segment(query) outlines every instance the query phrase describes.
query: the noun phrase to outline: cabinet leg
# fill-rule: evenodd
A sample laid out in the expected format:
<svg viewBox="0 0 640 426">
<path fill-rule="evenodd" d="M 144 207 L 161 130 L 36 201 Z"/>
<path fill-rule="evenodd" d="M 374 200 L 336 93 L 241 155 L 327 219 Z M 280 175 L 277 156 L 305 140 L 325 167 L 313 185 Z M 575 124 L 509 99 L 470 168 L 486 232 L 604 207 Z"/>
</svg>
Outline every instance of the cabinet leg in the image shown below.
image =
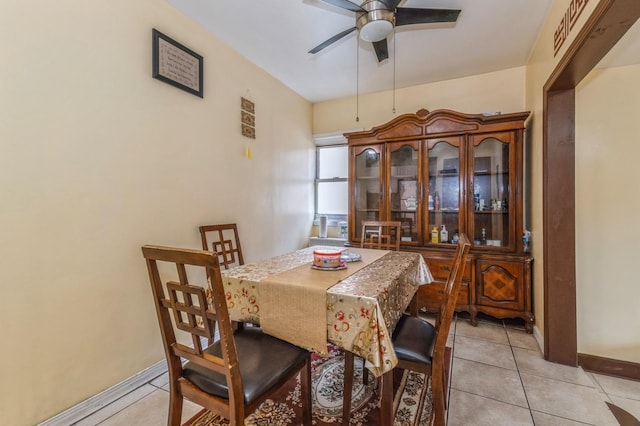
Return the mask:
<svg viewBox="0 0 640 426">
<path fill-rule="evenodd" d="M 470 312 L 470 322 L 473 327 L 477 326 L 477 308 L 476 310 L 475 306 L 471 306 L 470 309 L 469 314 Z"/>
<path fill-rule="evenodd" d="M 526 313 L 525 314 L 525 331 L 530 334 L 532 334 L 533 333 L 534 317 L 532 313 L 528 312 Z"/>
</svg>

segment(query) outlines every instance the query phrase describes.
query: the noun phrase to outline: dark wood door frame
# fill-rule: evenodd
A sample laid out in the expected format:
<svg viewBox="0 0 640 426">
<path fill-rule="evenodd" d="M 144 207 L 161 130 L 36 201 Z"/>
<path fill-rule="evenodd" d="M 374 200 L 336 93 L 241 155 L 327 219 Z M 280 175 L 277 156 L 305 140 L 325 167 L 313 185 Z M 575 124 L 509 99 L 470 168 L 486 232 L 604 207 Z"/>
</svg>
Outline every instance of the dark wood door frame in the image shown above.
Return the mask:
<svg viewBox="0 0 640 426">
<path fill-rule="evenodd" d="M 640 16 L 640 0 L 601 0 L 562 58 L 544 86 L 543 93 L 543 241 L 544 256 L 543 265 L 544 297 L 544 355 L 546 360 L 573 366 L 577 365 L 576 272 L 575 247 L 575 88 L 628 30 Z"/>
</svg>

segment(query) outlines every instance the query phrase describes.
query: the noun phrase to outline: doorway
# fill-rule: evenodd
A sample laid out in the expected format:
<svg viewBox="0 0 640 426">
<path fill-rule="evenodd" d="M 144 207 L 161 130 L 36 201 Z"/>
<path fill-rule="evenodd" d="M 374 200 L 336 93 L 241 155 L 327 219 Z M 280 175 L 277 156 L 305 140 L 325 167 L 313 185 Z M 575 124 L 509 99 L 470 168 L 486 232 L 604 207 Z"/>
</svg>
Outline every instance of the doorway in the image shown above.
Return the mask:
<svg viewBox="0 0 640 426">
<path fill-rule="evenodd" d="M 640 3 L 636 0 L 601 0 L 545 84 L 543 106 L 543 202 L 544 278 L 544 357 L 550 361 L 574 366 L 578 364 L 577 342 L 575 232 L 575 88 L 640 17 Z"/>
</svg>

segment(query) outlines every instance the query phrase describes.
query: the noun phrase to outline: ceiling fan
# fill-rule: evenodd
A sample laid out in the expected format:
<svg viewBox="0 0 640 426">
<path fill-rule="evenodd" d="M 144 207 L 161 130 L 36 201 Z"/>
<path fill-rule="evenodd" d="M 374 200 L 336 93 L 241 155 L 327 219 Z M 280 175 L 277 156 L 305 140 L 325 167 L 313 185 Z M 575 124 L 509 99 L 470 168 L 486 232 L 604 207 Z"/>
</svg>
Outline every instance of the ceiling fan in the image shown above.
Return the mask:
<svg viewBox="0 0 640 426">
<path fill-rule="evenodd" d="M 428 23 L 456 22 L 461 10 L 457 9 L 409 8 L 397 7 L 401 0 L 364 0 L 360 6 L 348 0 L 321 0 L 325 2 L 341 8 L 356 12 L 356 26 L 337 34 L 310 50 L 309 53 L 315 54 L 357 29 L 362 40 L 372 42 L 379 62 L 388 58 L 388 47 L 386 38 L 393 30 L 395 26 Z"/>
</svg>

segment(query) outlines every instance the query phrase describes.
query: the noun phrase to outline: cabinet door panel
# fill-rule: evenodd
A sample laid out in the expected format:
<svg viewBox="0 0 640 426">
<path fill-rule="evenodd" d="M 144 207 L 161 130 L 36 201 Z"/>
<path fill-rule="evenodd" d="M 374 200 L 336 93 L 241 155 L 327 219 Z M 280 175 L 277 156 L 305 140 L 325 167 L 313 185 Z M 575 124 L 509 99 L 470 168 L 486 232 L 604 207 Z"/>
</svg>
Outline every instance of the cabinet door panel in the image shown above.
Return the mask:
<svg viewBox="0 0 640 426">
<path fill-rule="evenodd" d="M 386 203 L 385 210 L 386 217 L 393 221 L 401 221 L 401 243 L 407 245 L 416 245 L 422 242 L 421 225 L 421 193 L 422 183 L 420 179 L 419 141 L 387 143 L 387 159 L 388 193 L 386 199 L 390 201 Z"/>
<path fill-rule="evenodd" d="M 515 154 L 513 133 L 507 132 L 487 135 L 474 135 L 472 139 L 469 169 L 469 176 L 473 178 L 469 185 L 473 192 L 473 205 L 468 228 L 474 240 L 474 246 L 482 249 L 514 251 L 515 245 L 515 240 L 513 223 L 515 199 Z"/>
<path fill-rule="evenodd" d="M 524 269 L 522 263 L 482 260 L 478 260 L 478 273 L 476 301 L 477 305 L 497 307 L 507 309 L 524 310 L 523 282 Z"/>
<path fill-rule="evenodd" d="M 350 201 L 350 211 L 353 213 L 349 219 L 350 234 L 352 239 L 360 240 L 361 235 L 362 222 L 370 220 L 384 220 L 381 209 L 383 202 L 382 198 L 383 194 L 381 190 L 384 176 L 382 167 L 383 161 L 383 145 L 370 145 L 372 146 L 352 147 L 350 174 L 350 179 L 355 183 L 351 186 Z"/>
<path fill-rule="evenodd" d="M 433 246 L 445 244 L 452 244 L 456 234 L 465 232 L 463 225 L 465 204 L 465 183 L 462 177 L 464 169 L 463 137 L 447 137 L 427 140 L 424 151 L 427 188 L 425 196 L 427 203 L 428 218 L 425 222 L 424 238 L 426 246 Z"/>
</svg>

